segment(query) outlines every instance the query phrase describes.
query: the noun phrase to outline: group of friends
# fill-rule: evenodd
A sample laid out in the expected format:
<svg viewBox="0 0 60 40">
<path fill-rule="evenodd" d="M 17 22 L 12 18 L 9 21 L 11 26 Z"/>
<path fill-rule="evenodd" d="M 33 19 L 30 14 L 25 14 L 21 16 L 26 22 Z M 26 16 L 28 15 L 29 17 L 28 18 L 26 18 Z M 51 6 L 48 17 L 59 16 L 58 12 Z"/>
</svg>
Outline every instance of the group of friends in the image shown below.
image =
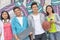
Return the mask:
<svg viewBox="0 0 60 40">
<path fill-rule="evenodd" d="M 53 7 L 51 5 L 47 5 L 46 8 L 46 13 L 45 14 L 41 13 L 38 12 L 38 6 L 36 2 L 34 2 L 31 4 L 31 8 L 33 12 L 31 13 L 33 14 L 29 14 L 27 17 L 24 15 L 22 15 L 22 12 L 20 8 L 19 7 L 15 7 L 14 6 L 13 11 L 16 16 L 15 16 L 12 18 L 10 18 L 10 16 L 8 12 L 6 11 L 2 11 L 1 14 L 0 27 L 0 40 L 56 40 L 60 40 L 60 35 L 59 37 L 60 33 L 60 19 L 58 14 L 54 12 Z M 48 30 L 47 31 L 43 29 L 42 24 L 44 21 L 47 21 L 51 23 L 51 28 Z M 48 35 L 47 36 L 47 34 L 48 34 Z M 47 39 L 47 38 L 48 38 L 49 39 Z"/>
</svg>

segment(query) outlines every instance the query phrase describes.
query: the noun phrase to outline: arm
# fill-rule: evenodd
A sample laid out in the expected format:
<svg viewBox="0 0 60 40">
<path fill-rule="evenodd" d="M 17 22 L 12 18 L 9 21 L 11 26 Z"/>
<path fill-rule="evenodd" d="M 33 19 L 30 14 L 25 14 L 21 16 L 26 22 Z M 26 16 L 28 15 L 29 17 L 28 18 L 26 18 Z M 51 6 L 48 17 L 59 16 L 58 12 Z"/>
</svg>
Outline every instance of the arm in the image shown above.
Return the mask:
<svg viewBox="0 0 60 40">
<path fill-rule="evenodd" d="M 28 26 L 31 27 L 32 27 L 31 18 L 32 17 L 28 16 Z M 32 33 L 31 31 L 30 36 Z"/>
<path fill-rule="evenodd" d="M 16 31 L 15 27 L 16 29 L 14 20 L 12 20 L 11 23 L 13 35 L 14 36 L 16 40 L 19 40 L 17 34 L 16 36 Z"/>
<path fill-rule="evenodd" d="M 56 14 L 56 19 L 58 19 L 54 22 L 59 25 L 60 25 L 60 18 L 58 14 Z"/>
<path fill-rule="evenodd" d="M 40 15 L 40 18 L 42 24 L 45 20 L 45 16 L 42 12 Z"/>
<path fill-rule="evenodd" d="M 15 33 L 14 35 L 15 39 L 18 40 L 20 39 L 18 37 Z"/>
<path fill-rule="evenodd" d="M 0 20 L 0 37 L 2 34 L 3 28 L 3 24 Z"/>
<path fill-rule="evenodd" d="M 31 24 L 31 19 L 29 15 L 28 17 L 28 23 L 29 27 L 32 27 L 32 31 L 30 32 L 30 36 L 29 34 L 31 40 L 33 40 L 33 28 Z"/>
</svg>

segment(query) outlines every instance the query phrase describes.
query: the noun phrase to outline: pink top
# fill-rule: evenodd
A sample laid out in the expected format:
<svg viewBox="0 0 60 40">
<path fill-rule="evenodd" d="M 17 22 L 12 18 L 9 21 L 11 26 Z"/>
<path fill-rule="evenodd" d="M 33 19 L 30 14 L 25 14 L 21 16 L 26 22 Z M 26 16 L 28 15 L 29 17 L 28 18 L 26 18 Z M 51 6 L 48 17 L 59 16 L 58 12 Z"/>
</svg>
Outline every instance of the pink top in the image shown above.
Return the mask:
<svg viewBox="0 0 60 40">
<path fill-rule="evenodd" d="M 12 40 L 12 33 L 11 24 L 9 23 L 4 23 L 4 40 Z"/>
</svg>

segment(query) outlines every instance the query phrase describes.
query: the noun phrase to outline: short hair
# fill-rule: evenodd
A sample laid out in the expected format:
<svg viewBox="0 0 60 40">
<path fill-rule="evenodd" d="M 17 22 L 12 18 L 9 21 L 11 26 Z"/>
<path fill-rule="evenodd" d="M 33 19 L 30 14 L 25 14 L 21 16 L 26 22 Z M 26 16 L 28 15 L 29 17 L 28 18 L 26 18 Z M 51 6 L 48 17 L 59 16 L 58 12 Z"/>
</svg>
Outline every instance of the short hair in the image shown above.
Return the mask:
<svg viewBox="0 0 60 40">
<path fill-rule="evenodd" d="M 50 7 L 52 8 L 52 13 L 54 13 L 54 10 L 52 6 L 51 5 L 47 5 L 49 6 L 46 6 L 46 12 L 48 17 L 49 13 L 47 12 L 47 8 Z"/>
<path fill-rule="evenodd" d="M 6 12 L 8 16 L 7 20 L 8 18 L 10 21 L 10 16 L 8 12 L 6 11 L 2 11 L 1 14 L 1 20 L 5 19 L 2 17 L 2 16 L 4 12 Z"/>
<path fill-rule="evenodd" d="M 14 6 L 13 11 L 15 11 L 15 9 L 21 9 L 19 7 L 15 7 Z"/>
<path fill-rule="evenodd" d="M 38 6 L 36 2 L 33 2 L 31 5 L 31 9 L 33 5 L 37 5 Z"/>
</svg>

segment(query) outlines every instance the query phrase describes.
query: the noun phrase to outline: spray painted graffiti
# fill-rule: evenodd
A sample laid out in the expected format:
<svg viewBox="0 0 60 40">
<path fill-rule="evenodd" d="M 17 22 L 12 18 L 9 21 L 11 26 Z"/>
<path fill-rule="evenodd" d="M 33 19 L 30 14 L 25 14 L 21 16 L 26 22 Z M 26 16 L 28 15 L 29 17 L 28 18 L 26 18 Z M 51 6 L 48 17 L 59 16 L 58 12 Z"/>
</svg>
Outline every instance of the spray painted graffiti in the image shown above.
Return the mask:
<svg viewBox="0 0 60 40">
<path fill-rule="evenodd" d="M 47 2 L 48 1 L 44 0 L 11 0 L 12 3 L 9 5 L 8 5 L 5 7 L 1 9 L 0 10 L 0 14 L 1 12 L 1 11 L 6 10 L 7 11 L 11 11 L 12 10 L 14 6 L 16 6 L 20 7 L 23 13 L 23 14 L 27 16 L 27 15 L 32 13 L 31 7 L 31 3 L 34 1 L 38 3 L 38 10 L 39 12 L 43 12 L 44 9 L 43 8 L 45 4 L 46 6 Z M 53 6 L 55 10 L 56 6 L 57 8 L 57 12 L 60 13 L 59 9 L 60 10 L 59 8 L 60 6 L 53 5 L 55 6 Z M 52 2 L 55 3 L 54 2 L 54 1 L 49 0 L 52 1 L 50 2 L 48 2 L 48 3 L 52 5 Z"/>
</svg>

